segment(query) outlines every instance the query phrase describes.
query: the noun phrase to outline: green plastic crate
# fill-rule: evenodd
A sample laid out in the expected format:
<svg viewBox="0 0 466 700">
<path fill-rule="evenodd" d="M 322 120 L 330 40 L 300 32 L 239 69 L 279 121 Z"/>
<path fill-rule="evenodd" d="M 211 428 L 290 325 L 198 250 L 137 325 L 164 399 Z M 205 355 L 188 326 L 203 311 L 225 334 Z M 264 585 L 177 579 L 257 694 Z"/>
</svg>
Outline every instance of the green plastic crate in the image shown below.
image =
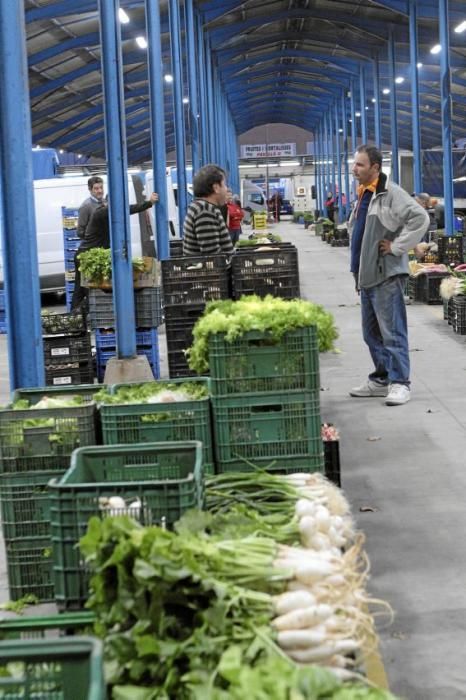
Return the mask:
<svg viewBox="0 0 466 700">
<path fill-rule="evenodd" d="M 59 614 L 55 614 L 44 616 L 23 616 L 12 618 L 0 619 L 0 640 L 9 639 L 32 639 L 55 638 L 73 635 L 80 633 L 85 634 L 92 629 L 95 621 L 95 617 L 93 613 L 89 611 L 81 611 Z"/>
<path fill-rule="evenodd" d="M 5 539 L 5 549 L 7 564 L 7 570 L 10 596 L 11 600 L 17 600 L 28 594 L 34 594 L 42 602 L 49 602 L 54 600 L 54 590 L 51 541 L 50 537 L 25 538 L 9 540 Z"/>
<path fill-rule="evenodd" d="M 46 471 L 65 471 L 69 466 L 69 461 L 72 451 L 81 446 L 96 444 L 95 412 L 96 407 L 92 401 L 81 406 L 60 408 L 14 410 L 9 408 L 0 410 L 0 473 Z M 35 404 L 45 395 L 54 395 L 58 390 L 51 387 L 34 392 L 34 396 L 27 396 L 33 392 L 21 390 L 15 393 L 14 398 L 28 398 Z M 43 421 L 43 425 L 36 426 L 30 424 L 37 420 Z M 69 395 L 77 392 L 68 390 Z"/>
<path fill-rule="evenodd" d="M 31 473 L 0 474 L 0 499 L 3 536 L 8 539 L 27 537 L 50 537 L 50 512 L 48 486 L 50 479 L 57 476 L 57 472 L 35 472 Z"/>
<path fill-rule="evenodd" d="M 211 390 L 214 397 L 237 396 L 241 394 L 314 391 L 320 389 L 318 339 L 316 326 L 310 326 L 286 333 L 279 340 L 273 339 L 270 333 L 255 331 L 251 331 L 229 343 L 224 333 L 209 336 L 209 361 Z"/>
<path fill-rule="evenodd" d="M 26 700 L 103 700 L 107 697 L 103 675 L 103 651 L 101 641 L 90 637 L 74 637 L 69 639 L 64 638 L 56 641 L 42 640 L 12 640 L 0 642 L 0 697 L 4 700 L 18 700 L 22 697 Z M 13 670 L 12 663 L 14 663 L 14 677 L 6 674 Z"/>
<path fill-rule="evenodd" d="M 184 512 L 191 508 L 203 508 L 204 502 L 202 455 L 202 446 L 199 441 L 188 442 L 109 446 L 79 449 L 73 453 L 71 467 L 63 477 L 50 483 L 51 509 L 51 523 L 56 601 L 60 609 L 74 609 L 82 607 L 88 596 L 88 574 L 77 545 L 78 541 L 86 532 L 89 518 L 95 516 L 130 514 L 145 525 L 166 523 L 169 527 L 179 519 Z M 137 498 L 142 506 L 135 510 L 130 509 L 103 509 L 99 499 L 116 495 L 123 497 L 128 506 Z"/>
<path fill-rule="evenodd" d="M 211 424 L 210 397 L 204 399 L 179 402 L 152 404 L 102 404 L 98 406 L 101 420 L 103 443 L 107 445 L 158 442 L 200 441 L 203 445 L 203 464 L 205 473 L 213 473 L 213 446 Z M 170 384 L 179 384 L 196 382 L 209 386 L 209 380 L 200 378 L 169 379 Z M 114 393 L 121 387 L 127 385 L 114 385 L 110 390 Z"/>
<path fill-rule="evenodd" d="M 322 464 L 322 448 L 319 392 L 271 396 L 254 395 L 233 399 L 213 399 L 213 409 L 216 457 L 217 463 L 250 461 L 265 466 L 274 460 L 279 460 L 283 463 L 290 459 L 315 457 L 315 467 L 319 469 Z"/>
</svg>

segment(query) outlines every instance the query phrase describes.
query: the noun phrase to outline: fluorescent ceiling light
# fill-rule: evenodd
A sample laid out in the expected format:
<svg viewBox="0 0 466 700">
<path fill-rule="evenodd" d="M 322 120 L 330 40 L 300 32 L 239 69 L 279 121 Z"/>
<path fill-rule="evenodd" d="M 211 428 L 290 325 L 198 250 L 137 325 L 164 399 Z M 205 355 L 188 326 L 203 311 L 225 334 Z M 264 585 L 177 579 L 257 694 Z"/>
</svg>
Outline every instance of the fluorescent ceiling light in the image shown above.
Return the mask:
<svg viewBox="0 0 466 700">
<path fill-rule="evenodd" d="M 59 149 L 59 153 L 62 154 L 64 153 L 64 150 L 63 149 Z"/>
<path fill-rule="evenodd" d="M 136 42 L 138 46 L 142 49 L 146 49 L 148 45 L 146 40 L 145 37 L 141 36 L 137 37 L 136 38 Z"/>
<path fill-rule="evenodd" d="M 187 104 L 189 103 L 189 99 L 188 97 L 184 97 L 182 101 L 184 103 L 182 104 Z"/>
<path fill-rule="evenodd" d="M 120 8 L 118 12 L 119 20 L 122 24 L 128 24 L 130 21 L 130 19 L 126 12 L 121 8 Z"/>
<path fill-rule="evenodd" d="M 339 133 L 343 133 L 343 129 L 341 128 L 339 128 Z"/>
<path fill-rule="evenodd" d="M 369 110 L 369 107 L 367 106 L 365 106 L 365 110 Z"/>
<path fill-rule="evenodd" d="M 466 176 L 461 176 L 457 178 L 455 178 L 454 177 L 453 182 L 461 182 L 466 181 Z"/>
<path fill-rule="evenodd" d="M 417 64 L 417 68 L 419 69 L 423 67 L 423 63 L 422 62 L 418 62 Z"/>
<path fill-rule="evenodd" d="M 466 20 L 462 22 L 454 29 L 455 33 L 461 33 L 465 31 L 466 29 Z"/>
<path fill-rule="evenodd" d="M 430 49 L 430 53 L 433 54 L 437 54 L 441 51 L 441 47 L 442 48 L 440 44 L 436 44 Z"/>
<path fill-rule="evenodd" d="M 137 168 L 129 168 L 128 171 L 129 174 L 137 174 L 141 173 L 141 169 Z"/>
<path fill-rule="evenodd" d="M 376 103 L 377 102 L 376 98 L 372 98 L 372 103 Z"/>
<path fill-rule="evenodd" d="M 382 92 L 384 93 L 382 94 L 388 95 L 390 93 L 390 89 L 386 88 L 384 88 Z"/>
<path fill-rule="evenodd" d="M 357 117 L 361 117 L 361 112 L 357 111 L 356 113 L 355 111 L 355 116 Z"/>
<path fill-rule="evenodd" d="M 241 164 L 238 166 L 240 170 L 241 169 L 254 168 L 258 167 L 258 166 L 254 164 L 248 165 L 250 164 Z"/>
<path fill-rule="evenodd" d="M 404 77 L 400 76 L 399 76 L 395 78 L 395 83 L 400 84 L 402 84 L 404 81 L 405 80 Z"/>
<path fill-rule="evenodd" d="M 278 165 L 281 167 L 285 167 L 290 166 L 290 167 L 295 166 L 299 166 L 301 162 L 297 161 L 290 161 L 288 162 L 282 162 Z"/>
<path fill-rule="evenodd" d="M 174 82 L 173 81 L 173 76 L 170 74 L 166 74 L 164 77 L 165 82 L 170 83 Z"/>
<path fill-rule="evenodd" d="M 80 158 L 82 157 L 82 154 L 78 154 L 77 157 Z"/>
</svg>

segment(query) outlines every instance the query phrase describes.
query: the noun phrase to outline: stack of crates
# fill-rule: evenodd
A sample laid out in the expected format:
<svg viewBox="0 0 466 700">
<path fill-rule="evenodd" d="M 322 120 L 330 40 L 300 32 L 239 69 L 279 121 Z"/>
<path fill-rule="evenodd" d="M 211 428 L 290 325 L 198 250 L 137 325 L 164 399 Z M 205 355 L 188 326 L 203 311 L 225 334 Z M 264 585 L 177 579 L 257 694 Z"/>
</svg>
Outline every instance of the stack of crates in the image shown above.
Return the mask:
<svg viewBox="0 0 466 700">
<path fill-rule="evenodd" d="M 41 317 L 42 323 L 45 375 L 45 385 L 50 386 L 61 386 L 93 383 L 93 369 L 90 334 L 86 327 L 84 317 L 80 314 L 66 314 L 48 314 Z"/>
<path fill-rule="evenodd" d="M 17 409 L 7 408 L 0 410 L 0 494 L 2 529 L 5 545 L 10 598 L 15 601 L 27 594 L 34 594 L 41 602 L 54 600 L 54 588 L 52 566 L 52 543 L 50 531 L 50 506 L 47 485 L 51 479 L 63 475 L 69 466 L 71 452 L 80 446 L 96 444 L 96 413 L 92 386 L 72 389 L 26 389 L 16 391 L 12 401 L 25 399 L 33 406 L 46 396 L 53 398 L 81 394 L 85 402 L 81 405 L 62 408 Z"/>
<path fill-rule="evenodd" d="M 0 334 L 5 334 L 7 331 L 6 317 L 5 300 L 5 295 L 4 290 L 0 290 Z"/>
<path fill-rule="evenodd" d="M 147 357 L 154 376 L 157 379 L 160 375 L 159 342 L 157 328 L 136 330 L 136 355 L 144 355 Z M 96 362 L 96 366 L 97 378 L 99 382 L 103 381 L 108 360 L 112 357 L 116 357 L 116 335 L 113 329 L 101 329 L 95 330 Z"/>
<path fill-rule="evenodd" d="M 254 212 L 252 217 L 253 219 L 253 230 L 258 231 L 264 231 L 267 227 L 267 214 L 266 210 L 261 212 Z"/>
<path fill-rule="evenodd" d="M 462 295 L 452 297 L 451 303 L 451 324 L 455 333 L 462 335 L 466 335 L 466 296 Z"/>
<path fill-rule="evenodd" d="M 62 207 L 62 220 L 64 244 L 65 278 L 65 286 L 66 304 L 68 311 L 71 309 L 71 302 L 74 290 L 75 282 L 75 254 L 81 242 L 77 234 L 77 228 L 79 209 Z"/>
<path fill-rule="evenodd" d="M 195 323 L 204 312 L 207 302 L 230 298 L 230 272 L 225 255 L 178 257 L 162 262 L 163 289 L 169 373 L 172 378 L 194 375 L 189 368 L 184 351 L 192 345 L 192 333 Z"/>
<path fill-rule="evenodd" d="M 171 527 L 188 509 L 204 507 L 204 486 L 201 442 L 186 442 L 149 443 L 141 445 L 88 447 L 76 450 L 73 454 L 70 468 L 65 475 L 50 484 L 51 523 L 56 602 L 60 610 L 75 610 L 83 607 L 88 597 L 89 572 L 77 546 L 80 539 L 86 532 L 89 519 L 94 516 L 102 518 L 119 515 L 129 515 L 145 525 L 161 525 Z M 121 507 L 115 508 L 108 504 L 109 499 L 116 496 L 121 499 Z"/>
<path fill-rule="evenodd" d="M 259 250 L 244 248 L 239 248 L 232 259 L 232 283 L 233 297 L 236 301 L 243 296 L 253 294 L 263 297 L 269 294 L 287 299 L 299 298 L 300 294 L 298 259 L 298 252 L 295 246 L 288 244 L 274 246 L 267 250 Z"/>
<path fill-rule="evenodd" d="M 439 262 L 449 266 L 455 266 L 464 263 L 463 257 L 464 253 L 463 246 L 463 236 L 461 235 L 451 236 L 439 235 L 437 240 L 438 250 L 438 256 Z"/>
<path fill-rule="evenodd" d="M 219 473 L 238 470 L 249 470 L 254 465 L 285 473 L 323 470 L 323 446 L 321 436 L 319 360 L 316 328 L 312 326 L 290 331 L 277 340 L 267 332 L 251 331 L 231 342 L 226 341 L 225 334 L 212 334 L 209 339 L 209 360 L 213 415 L 216 468 Z"/>
</svg>

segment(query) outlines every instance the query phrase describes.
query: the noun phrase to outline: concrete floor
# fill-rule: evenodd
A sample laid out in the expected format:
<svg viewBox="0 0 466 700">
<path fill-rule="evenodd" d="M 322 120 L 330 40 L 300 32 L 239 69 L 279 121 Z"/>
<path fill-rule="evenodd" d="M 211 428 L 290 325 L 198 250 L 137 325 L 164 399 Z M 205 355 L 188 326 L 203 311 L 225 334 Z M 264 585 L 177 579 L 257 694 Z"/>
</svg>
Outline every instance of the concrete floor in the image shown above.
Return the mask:
<svg viewBox="0 0 466 700">
<path fill-rule="evenodd" d="M 361 337 L 359 301 L 349 271 L 348 248 L 332 248 L 300 226 L 285 221 L 275 227 L 276 231 L 299 247 L 302 296 L 325 306 L 335 317 L 340 334 L 338 352 L 321 356 L 322 418 L 339 427 L 343 487 L 350 502 L 359 528 L 366 534 L 366 545 L 372 567 L 370 594 L 389 601 L 395 612 L 395 623 L 380 630 L 382 654 L 391 690 L 407 700 L 458 700 L 466 698 L 466 669 L 464 643 L 466 636 L 466 538 L 466 510 L 464 504 L 466 489 L 465 451 L 466 443 L 466 337 L 456 336 L 443 319 L 442 307 L 415 304 L 408 307 L 412 369 L 412 401 L 405 406 L 388 408 L 381 399 L 351 399 L 347 390 L 364 380 L 370 368 L 370 358 Z M 4 360 L 5 354 L 4 336 L 0 336 L 1 398 L 5 398 Z M 7 598 L 4 563 L 0 572 L 0 598 Z"/>
</svg>

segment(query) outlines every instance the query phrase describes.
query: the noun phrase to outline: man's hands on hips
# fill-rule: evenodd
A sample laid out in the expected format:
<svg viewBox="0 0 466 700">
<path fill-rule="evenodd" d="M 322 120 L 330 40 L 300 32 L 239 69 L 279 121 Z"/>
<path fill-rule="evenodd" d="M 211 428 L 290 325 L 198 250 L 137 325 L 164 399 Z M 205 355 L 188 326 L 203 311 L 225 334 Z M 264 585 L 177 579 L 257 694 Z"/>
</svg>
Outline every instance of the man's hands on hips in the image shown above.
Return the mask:
<svg viewBox="0 0 466 700">
<path fill-rule="evenodd" d="M 384 255 L 391 254 L 391 241 L 386 239 L 382 239 L 379 243 L 379 253 L 384 256 Z"/>
</svg>

